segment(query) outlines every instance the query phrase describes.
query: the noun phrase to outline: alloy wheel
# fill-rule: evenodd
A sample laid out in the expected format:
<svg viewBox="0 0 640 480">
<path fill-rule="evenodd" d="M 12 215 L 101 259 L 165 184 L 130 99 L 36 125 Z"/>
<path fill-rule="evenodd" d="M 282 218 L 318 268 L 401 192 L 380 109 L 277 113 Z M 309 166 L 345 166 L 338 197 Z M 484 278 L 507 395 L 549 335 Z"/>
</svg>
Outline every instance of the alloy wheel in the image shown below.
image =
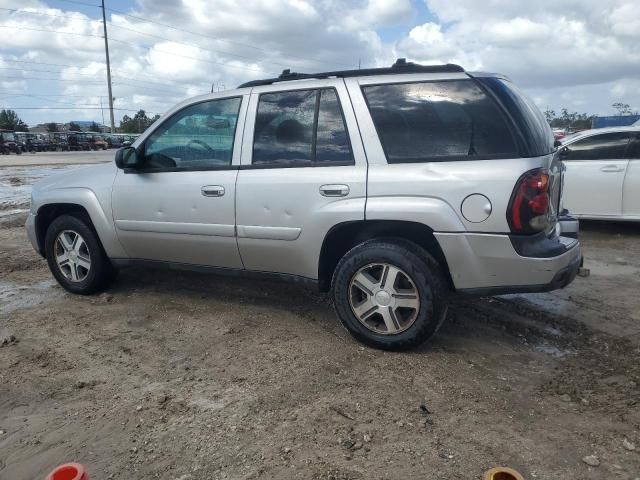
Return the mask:
<svg viewBox="0 0 640 480">
<path fill-rule="evenodd" d="M 349 300 L 352 311 L 356 317 L 366 328 L 380 334 L 389 335 L 401 333 L 411 327 L 418 316 L 420 308 L 420 297 L 414 282 L 408 274 L 401 269 L 388 263 L 372 263 L 361 268 L 353 275 L 349 287 Z"/>
<path fill-rule="evenodd" d="M 82 236 L 73 230 L 64 230 L 58 235 L 54 244 L 55 250 L 55 260 L 58 267 L 62 274 L 69 280 L 75 283 L 85 280 L 91 268 L 91 259 L 88 245 Z"/>
</svg>

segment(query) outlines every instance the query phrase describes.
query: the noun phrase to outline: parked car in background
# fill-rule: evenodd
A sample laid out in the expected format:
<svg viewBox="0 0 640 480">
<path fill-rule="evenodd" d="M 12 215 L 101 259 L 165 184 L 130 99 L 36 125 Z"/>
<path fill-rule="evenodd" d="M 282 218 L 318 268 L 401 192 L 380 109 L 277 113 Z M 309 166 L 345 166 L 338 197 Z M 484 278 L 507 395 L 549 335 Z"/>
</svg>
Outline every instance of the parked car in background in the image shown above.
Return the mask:
<svg viewBox="0 0 640 480">
<path fill-rule="evenodd" d="M 49 134 L 50 141 L 48 147 L 49 151 L 69 151 L 70 149 L 66 132 L 55 132 Z"/>
<path fill-rule="evenodd" d="M 589 130 L 577 133 L 562 140 L 561 154 L 566 170 L 564 178 L 563 196 L 564 206 L 570 210 L 572 215 L 580 218 L 626 220 L 640 221 L 640 125 L 629 127 L 615 127 Z"/>
<path fill-rule="evenodd" d="M 560 129 L 556 128 L 552 130 L 554 138 L 554 139 L 559 140 L 563 138 L 567 135 L 567 131 L 564 129 Z"/>
<path fill-rule="evenodd" d="M 67 139 L 70 150 L 79 151 L 87 151 L 92 149 L 92 145 L 90 141 L 90 135 L 86 133 L 82 132 L 75 132 L 67 132 Z"/>
<path fill-rule="evenodd" d="M 20 142 L 17 139 L 14 132 L 9 130 L 0 130 L 0 154 L 8 154 L 12 153 L 19 154 L 23 153 Z"/>
<path fill-rule="evenodd" d="M 93 150 L 105 150 L 109 148 L 107 143 L 103 135 L 99 134 L 88 134 L 90 148 Z"/>
<path fill-rule="evenodd" d="M 419 66 L 399 60 L 393 67 L 298 75 L 285 71 L 280 77 L 246 83 L 237 89 L 193 98 L 176 105 L 129 147 L 118 150 L 115 163 L 52 176 L 35 184 L 26 228 L 33 247 L 46 258 L 56 280 L 71 293 L 90 294 L 108 286 L 119 268 L 135 264 L 204 269 L 211 272 L 263 274 L 312 284 L 331 293 L 338 317 L 356 339 L 382 349 L 407 349 L 434 335 L 446 317 L 448 297 L 453 293 L 477 295 L 547 291 L 567 286 L 575 277 L 582 258 L 575 219 L 560 217 L 562 167 L 549 125 L 534 103 L 508 79 L 496 74 L 468 73 L 457 65 Z"/>
<path fill-rule="evenodd" d="M 40 141 L 38 137 L 35 133 L 21 132 L 16 132 L 15 136 L 18 141 L 23 152 L 35 153 L 42 150 L 42 146 Z"/>
</svg>

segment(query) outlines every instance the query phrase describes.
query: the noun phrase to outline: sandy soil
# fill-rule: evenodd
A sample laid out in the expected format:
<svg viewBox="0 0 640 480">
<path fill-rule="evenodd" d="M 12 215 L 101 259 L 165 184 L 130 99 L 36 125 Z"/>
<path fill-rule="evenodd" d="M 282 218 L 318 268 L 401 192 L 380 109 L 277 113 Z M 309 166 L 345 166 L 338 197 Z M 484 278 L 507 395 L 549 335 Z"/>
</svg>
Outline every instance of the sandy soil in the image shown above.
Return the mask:
<svg viewBox="0 0 640 480">
<path fill-rule="evenodd" d="M 341 479 L 480 479 L 483 472 L 494 465 L 508 465 L 522 472 L 527 479 L 640 479 L 640 225 L 586 224 L 582 236 L 591 277 L 579 278 L 565 290 L 549 294 L 456 300 L 439 335 L 430 343 L 411 353 L 385 353 L 360 346 L 340 327 L 326 297 L 298 286 L 180 272 L 125 270 L 107 293 L 91 297 L 72 296 L 55 285 L 44 261 L 30 248 L 22 226 L 24 215 L 0 217 L 0 345 L 0 413 L 0 480 L 40 480 L 59 462 L 78 461 L 86 465 L 93 479 L 255 479 L 260 478 Z M 595 455 L 600 466 L 588 466 L 582 458 Z"/>
</svg>

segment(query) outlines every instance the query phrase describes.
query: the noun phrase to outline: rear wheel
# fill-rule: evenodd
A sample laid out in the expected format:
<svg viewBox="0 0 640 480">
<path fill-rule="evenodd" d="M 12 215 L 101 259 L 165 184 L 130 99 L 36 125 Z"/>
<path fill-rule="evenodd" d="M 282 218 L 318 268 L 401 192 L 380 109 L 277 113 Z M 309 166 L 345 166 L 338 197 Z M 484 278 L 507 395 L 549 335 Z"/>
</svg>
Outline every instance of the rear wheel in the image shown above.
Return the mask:
<svg viewBox="0 0 640 480">
<path fill-rule="evenodd" d="M 52 273 L 61 286 L 72 293 L 83 294 L 90 294 L 104 289 L 115 277 L 116 272 L 104 251 L 97 235 L 89 225 L 88 220 L 70 215 L 64 215 L 55 219 L 47 230 L 45 241 L 45 251 L 48 264 Z"/>
<path fill-rule="evenodd" d="M 341 259 L 335 271 L 332 284 L 334 304 L 338 315 L 344 325 L 355 338 L 373 347 L 390 350 L 403 350 L 419 345 L 435 334 L 446 316 L 446 286 L 438 264 L 426 251 L 416 244 L 400 239 L 384 239 L 365 242 L 353 248 Z"/>
</svg>

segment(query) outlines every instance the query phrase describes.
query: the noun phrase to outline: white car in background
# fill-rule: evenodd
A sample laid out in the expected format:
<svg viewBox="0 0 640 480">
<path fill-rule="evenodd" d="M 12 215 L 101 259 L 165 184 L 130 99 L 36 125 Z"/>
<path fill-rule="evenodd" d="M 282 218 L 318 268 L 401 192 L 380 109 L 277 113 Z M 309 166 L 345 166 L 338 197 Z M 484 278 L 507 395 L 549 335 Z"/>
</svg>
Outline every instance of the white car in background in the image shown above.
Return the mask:
<svg viewBox="0 0 640 480">
<path fill-rule="evenodd" d="M 561 156 L 566 167 L 563 190 L 563 206 L 569 210 L 572 216 L 580 218 L 640 221 L 640 126 L 595 129 L 580 132 L 562 139 Z"/>
</svg>

